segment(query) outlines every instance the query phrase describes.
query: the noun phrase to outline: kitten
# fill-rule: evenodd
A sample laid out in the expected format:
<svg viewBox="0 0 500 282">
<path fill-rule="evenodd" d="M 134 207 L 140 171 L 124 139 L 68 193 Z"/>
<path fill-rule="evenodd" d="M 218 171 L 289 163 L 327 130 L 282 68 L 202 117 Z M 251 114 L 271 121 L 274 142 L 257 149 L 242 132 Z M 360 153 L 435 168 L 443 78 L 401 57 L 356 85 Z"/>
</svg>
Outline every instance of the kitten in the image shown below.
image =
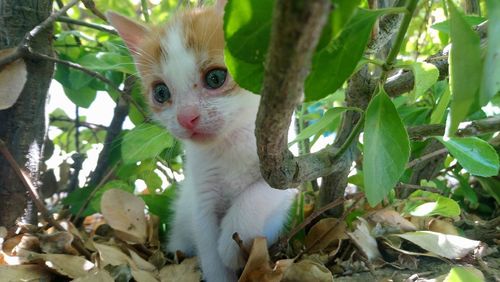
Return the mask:
<svg viewBox="0 0 500 282">
<path fill-rule="evenodd" d="M 237 281 L 236 271 L 244 266 L 245 262 L 236 243 L 232 239 L 233 233 L 238 232 L 246 247 L 250 247 L 254 237 L 265 236 L 270 244 L 276 241 L 288 217 L 288 212 L 296 193 L 296 189 L 282 190 L 272 189 L 264 180 L 260 173 L 254 133 L 254 125 L 260 97 L 240 88 L 232 79 L 225 67 L 223 54 L 224 40 L 222 25 L 224 1 L 219 0 L 214 7 L 205 7 L 180 12 L 166 26 L 148 27 L 111 12 L 107 14 L 109 21 L 118 31 L 133 55 L 145 89 L 146 96 L 155 118 L 173 134 L 184 142 L 186 161 L 184 170 L 185 179 L 174 207 L 175 214 L 169 239 L 168 250 L 173 252 L 179 250 L 189 255 L 199 255 L 204 278 L 209 282 Z"/>
</svg>

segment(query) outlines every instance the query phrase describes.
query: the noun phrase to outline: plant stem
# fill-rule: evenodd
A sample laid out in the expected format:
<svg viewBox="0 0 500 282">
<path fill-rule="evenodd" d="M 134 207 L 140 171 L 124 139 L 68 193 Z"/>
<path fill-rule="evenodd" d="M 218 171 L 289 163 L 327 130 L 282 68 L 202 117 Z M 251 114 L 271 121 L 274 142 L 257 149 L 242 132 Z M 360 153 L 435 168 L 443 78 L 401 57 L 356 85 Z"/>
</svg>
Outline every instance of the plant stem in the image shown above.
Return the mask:
<svg viewBox="0 0 500 282">
<path fill-rule="evenodd" d="M 418 0 L 410 0 L 406 6 L 407 12 L 404 16 L 394 44 L 389 53 L 386 59 L 386 62 L 383 68 L 383 72 L 380 81 L 383 84 L 386 80 L 388 75 L 388 71 L 392 70 L 394 64 L 402 46 L 405 37 L 410 23 L 416 8 Z"/>
<path fill-rule="evenodd" d="M 148 11 L 148 5 L 147 0 L 141 0 L 141 6 L 142 12 L 144 16 L 145 22 L 149 23 L 150 19 Z"/>
</svg>

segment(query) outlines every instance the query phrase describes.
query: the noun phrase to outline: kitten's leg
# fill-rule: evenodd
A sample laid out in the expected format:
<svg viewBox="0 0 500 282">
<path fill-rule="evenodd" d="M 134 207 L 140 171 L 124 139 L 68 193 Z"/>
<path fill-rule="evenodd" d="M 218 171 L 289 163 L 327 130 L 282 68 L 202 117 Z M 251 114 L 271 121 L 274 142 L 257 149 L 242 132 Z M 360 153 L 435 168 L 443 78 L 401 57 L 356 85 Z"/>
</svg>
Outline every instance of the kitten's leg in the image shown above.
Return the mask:
<svg viewBox="0 0 500 282">
<path fill-rule="evenodd" d="M 284 226 L 288 218 L 289 209 L 297 192 L 297 189 L 279 190 L 271 188 L 263 179 L 253 184 L 244 190 L 235 200 L 223 219 L 221 226 L 221 234 L 218 241 L 218 251 L 224 264 L 230 268 L 236 270 L 244 267 L 244 261 L 240 253 L 239 248 L 232 238 L 233 234 L 237 232 L 247 248 L 251 246 L 253 239 L 258 236 L 266 236 L 269 245 L 277 240 L 280 232 Z"/>
<path fill-rule="evenodd" d="M 170 233 L 167 248 L 169 252 L 181 251 L 188 256 L 195 256 L 195 249 L 193 233 L 193 219 L 192 212 L 193 208 L 192 203 L 192 197 L 191 195 L 192 191 L 191 187 L 186 186 L 184 187 L 180 187 L 179 191 L 179 195 L 173 206 L 174 216 L 170 229 Z"/>
<path fill-rule="evenodd" d="M 198 192 L 196 203 L 195 224 L 195 232 L 194 236 L 196 242 L 198 257 L 200 261 L 204 279 L 208 282 L 231 282 L 238 281 L 235 272 L 228 268 L 223 264 L 218 252 L 217 251 L 217 242 L 220 232 L 219 222 L 215 210 L 215 206 L 219 200 L 219 195 L 213 191 Z"/>
</svg>

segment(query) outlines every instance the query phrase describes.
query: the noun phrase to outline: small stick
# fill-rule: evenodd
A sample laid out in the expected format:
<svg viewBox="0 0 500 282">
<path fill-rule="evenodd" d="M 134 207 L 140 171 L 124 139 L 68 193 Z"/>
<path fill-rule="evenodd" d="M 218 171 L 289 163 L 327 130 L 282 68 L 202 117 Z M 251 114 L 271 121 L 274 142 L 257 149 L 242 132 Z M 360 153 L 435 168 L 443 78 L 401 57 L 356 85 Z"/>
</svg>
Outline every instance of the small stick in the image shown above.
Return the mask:
<svg viewBox="0 0 500 282">
<path fill-rule="evenodd" d="M 243 242 L 240 237 L 238 233 L 236 231 L 232 236 L 232 238 L 236 243 L 239 247 L 246 261 L 249 257 L 249 252 L 245 246 L 244 246 Z"/>
<path fill-rule="evenodd" d="M 443 148 L 425 155 L 421 157 L 417 158 L 413 160 L 407 164 L 406 169 L 411 168 L 416 165 L 427 160 L 431 159 L 443 154 L 447 153 L 449 151 L 445 148 Z"/>
<path fill-rule="evenodd" d="M 31 181 L 16 161 L 10 152 L 6 145 L 4 141 L 0 139 L 0 151 L 9 163 L 14 171 L 17 175 L 23 184 L 27 191 L 29 195 L 46 221 L 60 231 L 67 231 L 52 217 L 47 209 L 39 197 L 34 186 Z M 73 247 L 77 250 L 88 259 L 91 259 L 91 254 L 84 247 L 79 237 L 74 236 L 76 237 L 72 242 Z"/>
</svg>

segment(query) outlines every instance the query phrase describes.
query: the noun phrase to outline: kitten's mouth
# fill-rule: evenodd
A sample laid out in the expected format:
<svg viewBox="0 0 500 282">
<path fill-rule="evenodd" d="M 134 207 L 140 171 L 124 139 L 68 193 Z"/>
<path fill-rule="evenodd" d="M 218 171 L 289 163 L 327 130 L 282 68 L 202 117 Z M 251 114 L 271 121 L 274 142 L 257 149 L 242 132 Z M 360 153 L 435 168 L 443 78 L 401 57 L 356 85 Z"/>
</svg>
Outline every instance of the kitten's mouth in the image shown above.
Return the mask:
<svg viewBox="0 0 500 282">
<path fill-rule="evenodd" d="M 205 141 L 212 138 L 210 137 L 213 137 L 213 134 L 198 132 L 194 131 L 196 132 L 190 132 L 190 136 L 187 138 L 195 141 Z"/>
</svg>

